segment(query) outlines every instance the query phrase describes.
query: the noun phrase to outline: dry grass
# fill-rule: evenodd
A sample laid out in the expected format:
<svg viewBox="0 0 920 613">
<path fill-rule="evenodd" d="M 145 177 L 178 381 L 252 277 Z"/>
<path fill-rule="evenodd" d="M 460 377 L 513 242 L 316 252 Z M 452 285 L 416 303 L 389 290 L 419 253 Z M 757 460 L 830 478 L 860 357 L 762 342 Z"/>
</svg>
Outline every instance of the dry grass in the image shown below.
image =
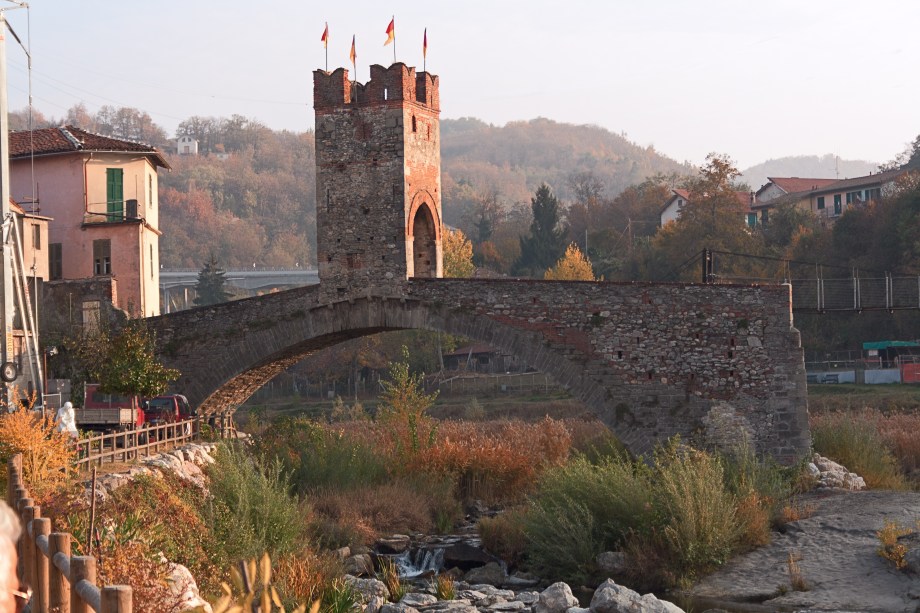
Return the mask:
<svg viewBox="0 0 920 613">
<path fill-rule="evenodd" d="M 802 592 L 807 591 L 811 588 L 806 581 L 798 563 L 804 558 L 799 552 L 789 552 L 787 560 L 787 569 L 792 590 Z"/>
<path fill-rule="evenodd" d="M 777 518 L 777 523 L 782 525 L 808 518 L 812 516 L 816 510 L 815 504 L 805 503 L 793 497 L 788 500 L 779 510 Z"/>
<path fill-rule="evenodd" d="M 880 432 L 880 423 L 890 424 L 882 413 L 871 409 L 866 409 L 861 411 L 825 413 L 811 416 L 810 423 L 814 447 L 817 452 L 843 465 L 849 470 L 858 474 L 864 478 L 868 487 L 872 489 L 907 489 L 907 484 L 899 462 L 890 448 L 886 439 Z"/>
<path fill-rule="evenodd" d="M 770 542 L 770 533 L 773 501 L 755 492 L 752 492 L 737 503 L 735 516 L 739 526 L 739 549 L 747 550 L 766 545 Z"/>
<path fill-rule="evenodd" d="M 332 585 L 335 579 L 344 573 L 341 562 L 329 553 L 319 555 L 309 550 L 296 554 L 288 554 L 278 557 L 274 564 L 274 581 L 286 599 L 298 602 L 312 602 L 322 599 L 324 594 Z"/>
<path fill-rule="evenodd" d="M 381 534 L 404 533 L 415 531 L 427 532 L 433 527 L 428 497 L 406 484 L 395 482 L 391 484 L 360 487 L 346 492 L 331 490 L 320 491 L 310 500 L 313 510 L 335 524 L 325 529 L 340 529 L 350 540 L 355 539 L 364 544 L 369 544 Z M 331 535 L 327 534 L 325 539 L 327 544 L 345 544 Z"/>
<path fill-rule="evenodd" d="M 510 567 L 516 567 L 522 560 L 527 544 L 527 537 L 525 531 L 525 519 L 527 511 L 526 507 L 513 507 L 491 518 L 485 517 L 478 522 L 478 532 L 482 540 L 483 547 L 488 551 L 501 559 Z"/>
<path fill-rule="evenodd" d="M 141 541 L 122 543 L 111 540 L 103 543 L 101 551 L 97 552 L 100 585 L 130 585 L 133 590 L 134 611 L 138 613 L 178 613 L 184 609 L 176 595 L 184 592 L 187 586 L 170 586 L 168 579 L 169 564 L 152 552 L 147 544 Z"/>
<path fill-rule="evenodd" d="M 460 499 L 480 499 L 493 502 L 518 500 L 531 490 L 539 474 L 548 467 L 561 464 L 567 459 L 571 443 L 571 436 L 562 422 L 547 417 L 534 425 L 518 421 L 491 422 L 487 424 L 464 422 L 445 422 L 440 425 L 435 444 L 421 452 L 413 469 L 453 480 Z"/>
</svg>

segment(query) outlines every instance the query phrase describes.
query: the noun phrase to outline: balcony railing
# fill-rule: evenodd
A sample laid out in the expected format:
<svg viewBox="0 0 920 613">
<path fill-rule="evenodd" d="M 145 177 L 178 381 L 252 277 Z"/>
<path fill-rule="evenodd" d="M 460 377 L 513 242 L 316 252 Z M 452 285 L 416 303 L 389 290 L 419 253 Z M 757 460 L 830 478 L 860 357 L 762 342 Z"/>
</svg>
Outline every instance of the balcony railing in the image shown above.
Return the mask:
<svg viewBox="0 0 920 613">
<path fill-rule="evenodd" d="M 96 224 L 117 223 L 129 220 L 134 220 L 139 219 L 138 210 L 138 200 L 130 199 L 122 202 L 112 203 L 107 204 L 106 210 L 94 211 L 85 211 L 83 217 L 83 224 Z"/>
</svg>

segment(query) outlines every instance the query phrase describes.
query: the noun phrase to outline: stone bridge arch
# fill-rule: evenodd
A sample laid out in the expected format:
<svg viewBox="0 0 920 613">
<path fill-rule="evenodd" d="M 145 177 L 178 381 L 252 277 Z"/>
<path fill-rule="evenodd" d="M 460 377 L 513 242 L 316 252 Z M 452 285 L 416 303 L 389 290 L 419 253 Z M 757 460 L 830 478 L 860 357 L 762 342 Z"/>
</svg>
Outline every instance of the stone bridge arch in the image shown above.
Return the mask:
<svg viewBox="0 0 920 613">
<path fill-rule="evenodd" d="M 804 368 L 797 330 L 792 327 L 788 287 L 706 286 L 503 280 L 411 279 L 391 295 L 365 294 L 334 302 L 324 301 L 317 285 L 148 319 L 157 336 L 162 361 L 183 373 L 174 386 L 207 413 L 238 406 L 269 380 L 304 357 L 329 346 L 364 335 L 399 329 L 435 330 L 469 337 L 513 354 L 549 375 L 592 410 L 633 453 L 647 453 L 658 441 L 676 434 L 716 444 L 733 444 L 744 438 L 760 451 L 788 463 L 801 457 L 809 448 Z"/>
</svg>

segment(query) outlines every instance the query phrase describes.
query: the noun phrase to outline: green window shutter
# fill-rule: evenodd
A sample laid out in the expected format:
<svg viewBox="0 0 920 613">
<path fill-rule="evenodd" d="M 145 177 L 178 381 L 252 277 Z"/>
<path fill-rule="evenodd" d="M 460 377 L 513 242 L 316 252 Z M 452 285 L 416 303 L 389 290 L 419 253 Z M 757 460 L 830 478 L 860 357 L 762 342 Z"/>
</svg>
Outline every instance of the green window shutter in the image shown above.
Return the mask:
<svg viewBox="0 0 920 613">
<path fill-rule="evenodd" d="M 123 182 L 123 169 L 117 168 L 110 168 L 106 170 L 107 177 L 107 205 L 108 221 L 118 221 L 122 219 L 124 215 Z"/>
</svg>

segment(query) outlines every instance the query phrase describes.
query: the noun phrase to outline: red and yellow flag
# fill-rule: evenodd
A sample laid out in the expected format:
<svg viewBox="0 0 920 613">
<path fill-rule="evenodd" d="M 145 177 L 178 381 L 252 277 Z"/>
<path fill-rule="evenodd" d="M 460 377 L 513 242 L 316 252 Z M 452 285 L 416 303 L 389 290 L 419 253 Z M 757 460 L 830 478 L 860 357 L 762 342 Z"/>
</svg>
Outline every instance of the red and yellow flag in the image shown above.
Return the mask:
<svg viewBox="0 0 920 613">
<path fill-rule="evenodd" d="M 323 44 L 324 48 L 327 48 L 328 43 L 329 33 L 328 23 L 326 23 L 324 31 L 321 37 L 321 41 Z"/>
<path fill-rule="evenodd" d="M 383 46 L 385 46 L 395 41 L 395 16 L 389 24 L 386 29 L 387 39 Z"/>
<path fill-rule="evenodd" d="M 427 28 L 425 28 L 423 38 L 423 59 L 427 57 L 427 50 L 428 46 L 427 39 Z"/>
<path fill-rule="evenodd" d="M 355 36 L 353 34 L 353 39 L 349 56 L 352 63 L 355 64 L 356 60 Z"/>
</svg>

